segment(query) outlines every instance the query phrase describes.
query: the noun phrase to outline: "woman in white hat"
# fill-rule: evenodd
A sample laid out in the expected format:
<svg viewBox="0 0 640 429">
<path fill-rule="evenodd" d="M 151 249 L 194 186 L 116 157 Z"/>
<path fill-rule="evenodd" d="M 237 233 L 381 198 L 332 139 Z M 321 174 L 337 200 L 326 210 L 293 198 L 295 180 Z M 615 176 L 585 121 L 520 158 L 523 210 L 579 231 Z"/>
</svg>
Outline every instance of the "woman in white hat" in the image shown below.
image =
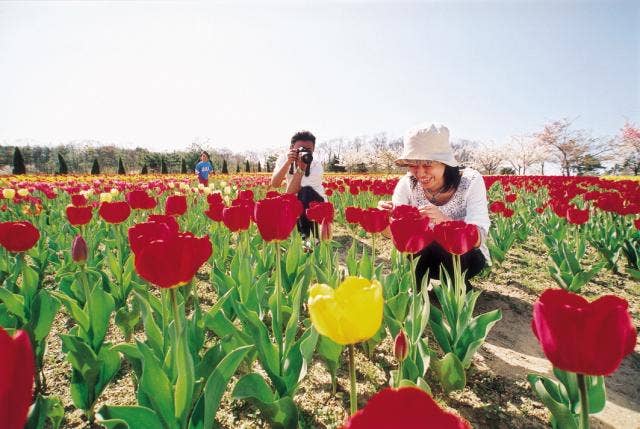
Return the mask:
<svg viewBox="0 0 640 429">
<path fill-rule="evenodd" d="M 467 279 L 478 274 L 489 261 L 489 253 L 485 241 L 490 225 L 485 183 L 479 172 L 470 168 L 460 167 L 454 156 L 449 139 L 449 131 L 445 126 L 437 124 L 416 126 L 405 134 L 403 154 L 395 161 L 397 165 L 408 167 L 407 174 L 401 178 L 395 188 L 391 201 L 379 201 L 378 208 L 388 210 L 400 205 L 410 205 L 418 208 L 423 216 L 428 216 L 432 225 L 449 220 L 462 220 L 478 227 L 480 239 L 475 248 L 461 256 L 462 270 L 466 272 Z M 430 278 L 438 278 L 441 264 L 451 273 L 452 269 L 452 256 L 438 244 L 434 242 L 419 253 L 420 257 L 415 273 L 419 286 L 428 268 Z"/>
</svg>

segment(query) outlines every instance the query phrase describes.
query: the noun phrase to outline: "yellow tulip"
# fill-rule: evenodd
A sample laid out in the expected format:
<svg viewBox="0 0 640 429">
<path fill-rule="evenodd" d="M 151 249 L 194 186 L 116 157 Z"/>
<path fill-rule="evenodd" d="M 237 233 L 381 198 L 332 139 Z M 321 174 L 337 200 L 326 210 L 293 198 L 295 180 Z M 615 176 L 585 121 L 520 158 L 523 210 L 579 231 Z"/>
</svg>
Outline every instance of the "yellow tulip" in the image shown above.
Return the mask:
<svg viewBox="0 0 640 429">
<path fill-rule="evenodd" d="M 383 296 L 381 284 L 376 280 L 371 281 L 361 277 L 349 276 L 335 290 L 325 284 L 315 284 L 310 287 L 308 303 L 312 324 L 319 333 L 342 345 L 353 344 L 367 340 L 377 333 L 381 325 L 383 314 Z"/>
<path fill-rule="evenodd" d="M 110 190 L 110 194 L 113 196 L 117 196 L 119 194 L 119 190 L 117 188 L 113 188 Z"/>
<path fill-rule="evenodd" d="M 2 190 L 2 194 L 3 198 L 8 199 L 13 199 L 15 196 L 16 192 L 14 189 L 10 188 L 6 188 Z"/>
<path fill-rule="evenodd" d="M 100 193 L 100 202 L 111 202 L 113 197 L 111 193 L 104 192 L 106 193 Z"/>
<path fill-rule="evenodd" d="M 19 188 L 17 192 L 19 196 L 24 197 L 28 195 L 29 195 L 29 190 L 25 188 L 21 188 L 20 190 Z"/>
</svg>

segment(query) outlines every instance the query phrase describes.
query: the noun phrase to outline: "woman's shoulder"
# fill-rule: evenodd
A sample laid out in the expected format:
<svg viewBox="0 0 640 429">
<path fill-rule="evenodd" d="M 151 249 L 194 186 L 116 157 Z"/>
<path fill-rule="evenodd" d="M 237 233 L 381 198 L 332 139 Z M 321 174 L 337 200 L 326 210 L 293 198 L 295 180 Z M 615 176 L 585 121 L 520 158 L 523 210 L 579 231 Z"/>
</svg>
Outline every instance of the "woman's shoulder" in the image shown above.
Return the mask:
<svg viewBox="0 0 640 429">
<path fill-rule="evenodd" d="M 462 171 L 462 176 L 463 178 L 467 178 L 469 180 L 483 180 L 481 173 L 476 170 L 470 167 L 465 167 Z"/>
</svg>

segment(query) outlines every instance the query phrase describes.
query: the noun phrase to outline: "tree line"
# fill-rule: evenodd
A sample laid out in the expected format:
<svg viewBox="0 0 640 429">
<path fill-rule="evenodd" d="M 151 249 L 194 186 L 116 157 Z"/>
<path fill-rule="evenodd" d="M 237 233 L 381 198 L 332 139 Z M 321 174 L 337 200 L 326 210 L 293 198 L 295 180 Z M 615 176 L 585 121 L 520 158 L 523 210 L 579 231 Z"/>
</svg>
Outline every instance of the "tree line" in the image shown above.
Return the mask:
<svg viewBox="0 0 640 429">
<path fill-rule="evenodd" d="M 500 145 L 474 140 L 454 140 L 452 144 L 456 157 L 463 165 L 474 167 L 484 174 L 545 174 L 553 164 L 563 175 L 608 173 L 640 175 L 640 128 L 629 122 L 625 123 L 616 136 L 596 137 L 586 130 L 574 128 L 574 120 L 564 118 L 550 122 L 533 134 L 512 136 L 510 140 Z M 279 154 L 286 152 L 286 147 L 258 152 L 248 151 L 237 153 L 225 148 L 214 148 L 208 138 L 193 141 L 185 150 L 164 153 L 141 148 L 130 149 L 93 141 L 72 142 L 52 147 L 27 142 L 0 145 L 0 174 L 41 173 L 58 174 L 143 173 L 191 173 L 203 150 L 209 152 L 214 171 L 223 173 L 256 172 L 272 172 Z M 394 161 L 402 153 L 402 138 L 389 138 L 384 132 L 375 135 L 333 139 L 317 142 L 314 157 L 322 161 L 326 171 L 355 173 L 362 172 L 399 173 Z"/>
</svg>

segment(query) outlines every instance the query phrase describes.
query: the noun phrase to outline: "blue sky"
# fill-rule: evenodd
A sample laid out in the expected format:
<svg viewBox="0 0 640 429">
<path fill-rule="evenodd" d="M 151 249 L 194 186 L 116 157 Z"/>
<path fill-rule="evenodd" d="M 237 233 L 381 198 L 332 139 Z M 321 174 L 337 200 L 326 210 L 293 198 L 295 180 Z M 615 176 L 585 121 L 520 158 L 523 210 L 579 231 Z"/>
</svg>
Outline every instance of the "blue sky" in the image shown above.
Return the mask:
<svg viewBox="0 0 640 429">
<path fill-rule="evenodd" d="M 196 138 L 210 137 L 216 146 L 240 150 L 257 150 L 285 145 L 295 130 L 311 129 L 320 140 L 386 132 L 393 136 L 422 121 L 438 121 L 450 126 L 452 137 L 503 143 L 510 135 L 532 133 L 552 119 L 577 116 L 576 127 L 590 129 L 596 136 L 616 134 L 627 118 L 638 123 L 640 115 L 640 2 L 524 1 L 480 2 L 360 2 L 151 3 L 0 2 L 0 141 L 27 138 L 54 143 L 75 139 L 94 139 L 164 150 L 186 146 Z"/>
</svg>

